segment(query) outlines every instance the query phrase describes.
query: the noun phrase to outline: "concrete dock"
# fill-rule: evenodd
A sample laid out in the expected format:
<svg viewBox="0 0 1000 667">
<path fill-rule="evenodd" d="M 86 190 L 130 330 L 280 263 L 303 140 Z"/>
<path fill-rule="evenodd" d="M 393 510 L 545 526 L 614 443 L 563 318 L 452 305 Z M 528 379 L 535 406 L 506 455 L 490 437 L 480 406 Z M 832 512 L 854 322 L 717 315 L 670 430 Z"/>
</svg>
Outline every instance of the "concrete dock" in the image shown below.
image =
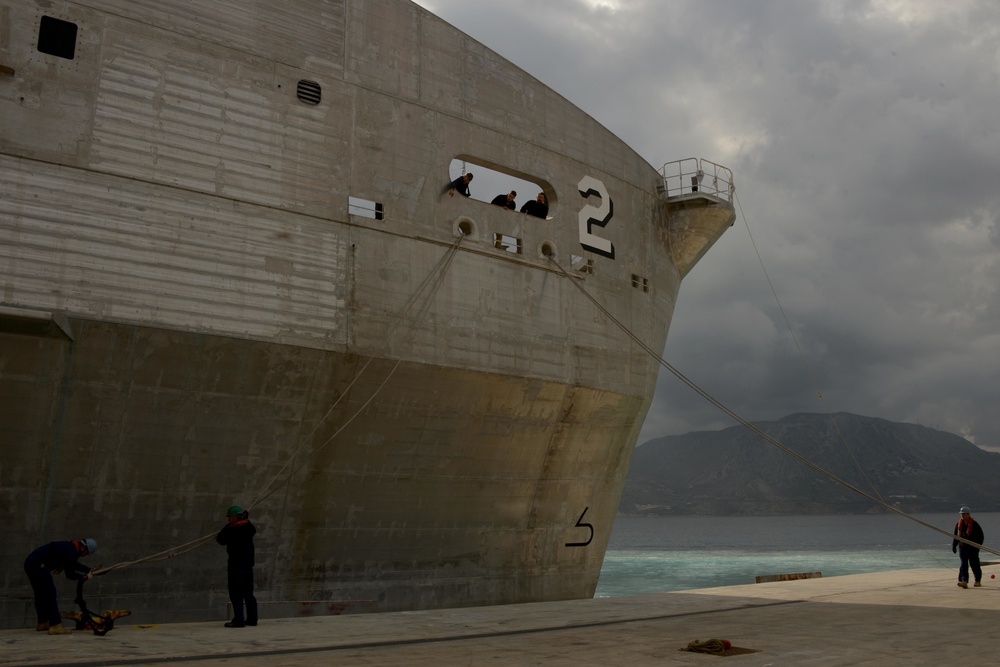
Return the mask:
<svg viewBox="0 0 1000 667">
<path fill-rule="evenodd" d="M 274 667 L 325 664 L 372 666 L 488 665 L 492 667 L 525 666 L 697 665 L 726 664 L 755 665 L 935 665 L 992 659 L 996 628 L 1000 626 L 1000 579 L 991 579 L 1000 565 L 985 566 L 982 588 L 962 589 L 956 585 L 956 569 L 939 568 L 822 578 L 614 598 L 447 610 L 263 620 L 254 628 L 228 629 L 220 622 L 158 625 L 119 625 L 103 638 L 85 630 L 60 637 L 25 629 L 0 631 L 0 665 L 64 666 L 231 664 Z M 694 640 L 726 639 L 735 647 L 757 651 L 722 657 L 679 650 Z"/>
</svg>

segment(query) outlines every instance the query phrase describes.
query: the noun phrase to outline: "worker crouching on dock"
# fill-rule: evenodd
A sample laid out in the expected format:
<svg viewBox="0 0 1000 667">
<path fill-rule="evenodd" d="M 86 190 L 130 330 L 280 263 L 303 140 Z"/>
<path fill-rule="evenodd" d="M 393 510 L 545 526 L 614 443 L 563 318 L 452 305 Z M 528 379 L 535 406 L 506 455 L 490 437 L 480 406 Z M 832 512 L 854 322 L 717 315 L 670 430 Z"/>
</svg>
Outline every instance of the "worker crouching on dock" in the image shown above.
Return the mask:
<svg viewBox="0 0 1000 667">
<path fill-rule="evenodd" d="M 36 631 L 46 631 L 51 635 L 69 634 L 70 630 L 64 627 L 58 607 L 56 587 L 52 575 L 65 570 L 66 577 L 71 580 L 88 579 L 92 569 L 79 562 L 79 558 L 95 553 L 98 545 L 92 537 L 81 540 L 57 541 L 40 546 L 29 554 L 24 563 L 24 569 L 34 592 L 34 602 L 37 614 Z"/>
</svg>

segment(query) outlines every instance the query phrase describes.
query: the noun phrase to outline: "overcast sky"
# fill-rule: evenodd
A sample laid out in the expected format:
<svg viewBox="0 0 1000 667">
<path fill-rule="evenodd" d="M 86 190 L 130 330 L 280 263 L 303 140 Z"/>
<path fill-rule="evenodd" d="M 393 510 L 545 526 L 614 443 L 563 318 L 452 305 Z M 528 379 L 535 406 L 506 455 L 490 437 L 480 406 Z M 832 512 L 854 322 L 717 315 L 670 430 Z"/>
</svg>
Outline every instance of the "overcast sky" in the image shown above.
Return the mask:
<svg viewBox="0 0 1000 667">
<path fill-rule="evenodd" d="M 418 0 L 420 4 L 540 79 L 617 134 L 655 166 L 680 158 L 699 156 L 733 169 L 738 220 L 683 282 L 664 355 L 671 364 L 747 420 L 773 420 L 795 412 L 847 412 L 925 425 L 958 434 L 983 447 L 1000 450 L 1000 242 L 1000 0 Z M 728 427 L 735 423 L 663 370 L 641 439 Z"/>
</svg>

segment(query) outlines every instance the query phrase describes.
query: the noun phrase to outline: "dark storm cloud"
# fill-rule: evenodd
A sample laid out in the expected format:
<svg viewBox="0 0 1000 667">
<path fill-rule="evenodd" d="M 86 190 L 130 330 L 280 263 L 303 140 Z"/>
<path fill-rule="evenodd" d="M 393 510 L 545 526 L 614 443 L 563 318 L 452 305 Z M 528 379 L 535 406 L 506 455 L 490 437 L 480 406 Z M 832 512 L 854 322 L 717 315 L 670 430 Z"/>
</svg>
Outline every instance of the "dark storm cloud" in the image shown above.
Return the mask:
<svg viewBox="0 0 1000 667">
<path fill-rule="evenodd" d="M 990 0 L 955 2 L 882 0 L 837 2 L 710 0 L 689 1 L 505 0 L 422 0 L 421 4 L 553 87 L 625 140 L 653 165 L 688 156 L 704 157 L 733 169 L 741 216 L 683 283 L 665 353 L 671 363 L 746 419 L 774 419 L 795 411 L 843 411 L 919 423 L 964 435 L 981 446 L 1000 446 L 998 403 L 1000 332 L 998 220 L 1000 200 L 1000 3 Z M 664 371 L 640 441 L 661 435 L 730 426 L 729 419 Z M 751 233 L 784 311 L 782 316 L 751 242 Z"/>
</svg>

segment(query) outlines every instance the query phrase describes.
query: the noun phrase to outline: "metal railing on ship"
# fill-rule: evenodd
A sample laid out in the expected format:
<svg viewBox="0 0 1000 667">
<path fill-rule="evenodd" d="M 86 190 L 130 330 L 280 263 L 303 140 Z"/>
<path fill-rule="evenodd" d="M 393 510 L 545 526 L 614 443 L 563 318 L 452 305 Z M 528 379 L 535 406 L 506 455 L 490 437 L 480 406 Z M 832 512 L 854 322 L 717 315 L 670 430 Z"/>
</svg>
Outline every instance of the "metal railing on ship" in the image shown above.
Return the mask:
<svg viewBox="0 0 1000 667">
<path fill-rule="evenodd" d="M 731 170 L 725 167 L 701 158 L 687 158 L 664 164 L 659 171 L 663 181 L 656 186 L 657 195 L 669 198 L 685 195 L 697 195 L 713 197 L 732 204 L 735 189 Z"/>
</svg>

